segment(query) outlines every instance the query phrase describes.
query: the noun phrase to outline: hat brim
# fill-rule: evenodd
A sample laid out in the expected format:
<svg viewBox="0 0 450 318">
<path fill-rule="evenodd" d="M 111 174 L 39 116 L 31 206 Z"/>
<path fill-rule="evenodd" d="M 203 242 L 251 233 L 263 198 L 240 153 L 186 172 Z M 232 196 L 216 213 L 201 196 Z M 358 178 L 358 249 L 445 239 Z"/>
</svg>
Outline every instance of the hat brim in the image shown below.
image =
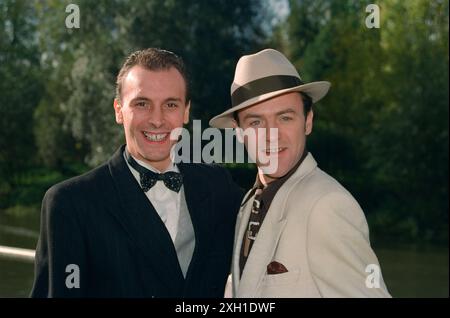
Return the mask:
<svg viewBox="0 0 450 318">
<path fill-rule="evenodd" d="M 252 106 L 256 104 L 280 95 L 287 93 L 296 91 L 305 93 L 311 97 L 313 103 L 315 103 L 324 97 L 327 93 L 332 83 L 325 81 L 319 81 L 317 82 L 313 82 L 286 89 L 268 93 L 255 97 L 244 102 L 231 108 L 224 112 L 214 117 L 209 121 L 209 126 L 217 128 L 234 128 L 233 121 L 233 113 L 244 108 Z"/>
</svg>

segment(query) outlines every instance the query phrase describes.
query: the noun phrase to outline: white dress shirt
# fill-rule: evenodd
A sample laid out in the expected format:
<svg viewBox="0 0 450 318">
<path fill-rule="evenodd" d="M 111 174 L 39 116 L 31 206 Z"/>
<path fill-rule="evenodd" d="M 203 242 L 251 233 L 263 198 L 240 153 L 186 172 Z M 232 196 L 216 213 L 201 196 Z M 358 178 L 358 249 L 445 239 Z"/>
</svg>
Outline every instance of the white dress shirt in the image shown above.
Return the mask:
<svg viewBox="0 0 450 318">
<path fill-rule="evenodd" d="M 180 214 L 180 201 L 182 193 L 184 198 L 184 187 L 183 185 L 178 193 L 167 188 L 162 180 L 158 180 L 154 186 L 149 190 L 145 194 L 159 215 L 166 227 L 174 243 L 175 241 L 177 233 Z M 140 165 L 156 173 L 163 173 L 147 163 L 144 162 L 133 157 L 134 160 Z M 127 165 L 140 186 L 140 177 L 139 173 L 127 163 Z M 179 172 L 178 168 L 172 161 L 168 167 L 164 172 L 172 171 Z"/>
</svg>

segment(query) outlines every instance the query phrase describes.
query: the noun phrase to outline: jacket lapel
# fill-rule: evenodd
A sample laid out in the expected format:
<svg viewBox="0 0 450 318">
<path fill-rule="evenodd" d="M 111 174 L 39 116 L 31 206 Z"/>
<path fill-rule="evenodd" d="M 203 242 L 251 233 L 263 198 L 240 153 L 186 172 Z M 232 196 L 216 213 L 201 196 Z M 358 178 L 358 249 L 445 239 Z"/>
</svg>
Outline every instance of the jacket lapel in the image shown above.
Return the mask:
<svg viewBox="0 0 450 318">
<path fill-rule="evenodd" d="M 266 271 L 266 267 L 270 262 L 283 229 L 286 223 L 286 220 L 281 212 L 278 205 L 274 199 L 266 216 L 258 234 L 248 258 L 241 277 L 241 281 L 237 290 L 237 297 L 254 297 L 257 288 Z M 246 216 L 245 228 L 248 222 L 249 216 Z M 248 213 L 252 209 L 248 208 L 246 212 Z M 240 240 L 242 243 L 243 234 Z"/>
<path fill-rule="evenodd" d="M 245 234 L 251 211 L 252 204 L 253 200 L 253 195 L 240 209 L 237 219 L 235 233 L 233 257 L 232 258 L 232 268 L 233 294 L 236 295 L 236 291 L 238 290 L 240 282 L 240 265 L 239 267 L 240 253 L 241 249 L 244 235 Z M 247 198 L 248 193 L 243 200 L 244 202 L 246 197 Z"/>
<path fill-rule="evenodd" d="M 211 190 L 204 185 L 209 183 L 200 179 L 205 177 L 199 173 L 198 168 L 195 164 L 180 163 L 178 166 L 183 176 L 183 184 L 186 202 L 194 229 L 195 237 L 195 246 L 193 254 L 186 276 L 185 293 L 190 288 L 195 287 L 196 281 L 192 274 L 197 271 L 194 270 L 199 260 L 199 255 L 206 255 L 210 240 L 213 234 L 211 233 L 213 224 L 211 221 L 217 219 L 211 214 L 215 211 L 212 208 L 211 196 L 209 194 Z M 193 285 L 191 287 L 191 281 Z"/>
<path fill-rule="evenodd" d="M 130 238 L 141 251 L 143 255 L 151 265 L 168 288 L 175 294 L 179 292 L 184 280 L 178 261 L 175 249 L 167 229 L 154 208 L 136 181 L 128 167 L 123 157 L 124 145 L 113 156 L 108 164 L 109 168 L 117 193 L 118 193 L 121 206 L 110 211 L 120 222 Z"/>
</svg>

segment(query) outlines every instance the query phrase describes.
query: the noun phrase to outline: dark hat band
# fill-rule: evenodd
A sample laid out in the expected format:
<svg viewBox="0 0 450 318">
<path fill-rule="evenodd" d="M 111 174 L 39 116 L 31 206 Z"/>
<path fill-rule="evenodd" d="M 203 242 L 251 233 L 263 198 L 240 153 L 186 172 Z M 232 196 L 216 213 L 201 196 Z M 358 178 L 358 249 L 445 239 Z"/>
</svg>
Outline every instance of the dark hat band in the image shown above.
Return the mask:
<svg viewBox="0 0 450 318">
<path fill-rule="evenodd" d="M 231 95 L 232 107 L 234 107 L 248 100 L 258 96 L 277 91 L 294 87 L 304 84 L 298 77 L 287 75 L 274 75 L 257 79 L 237 88 Z"/>
</svg>

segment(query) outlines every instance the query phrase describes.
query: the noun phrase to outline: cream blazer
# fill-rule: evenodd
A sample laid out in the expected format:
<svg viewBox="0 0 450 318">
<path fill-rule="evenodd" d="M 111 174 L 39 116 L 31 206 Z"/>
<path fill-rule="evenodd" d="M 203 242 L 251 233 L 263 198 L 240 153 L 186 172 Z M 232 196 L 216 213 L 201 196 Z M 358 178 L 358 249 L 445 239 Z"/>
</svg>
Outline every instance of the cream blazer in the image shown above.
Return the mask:
<svg viewBox="0 0 450 318">
<path fill-rule="evenodd" d="M 280 188 L 273 200 L 258 234 L 240 279 L 239 260 L 241 246 L 251 211 L 252 197 L 241 208 L 237 218 L 232 266 L 231 283 L 227 285 L 226 294 L 237 298 L 295 297 L 390 297 L 383 280 L 377 258 L 370 245 L 368 226 L 362 209 L 350 193 L 333 178 L 318 168 L 313 156 L 309 153 L 297 170 Z M 289 272 L 267 275 L 267 265 L 273 261 L 281 262 Z"/>
</svg>

